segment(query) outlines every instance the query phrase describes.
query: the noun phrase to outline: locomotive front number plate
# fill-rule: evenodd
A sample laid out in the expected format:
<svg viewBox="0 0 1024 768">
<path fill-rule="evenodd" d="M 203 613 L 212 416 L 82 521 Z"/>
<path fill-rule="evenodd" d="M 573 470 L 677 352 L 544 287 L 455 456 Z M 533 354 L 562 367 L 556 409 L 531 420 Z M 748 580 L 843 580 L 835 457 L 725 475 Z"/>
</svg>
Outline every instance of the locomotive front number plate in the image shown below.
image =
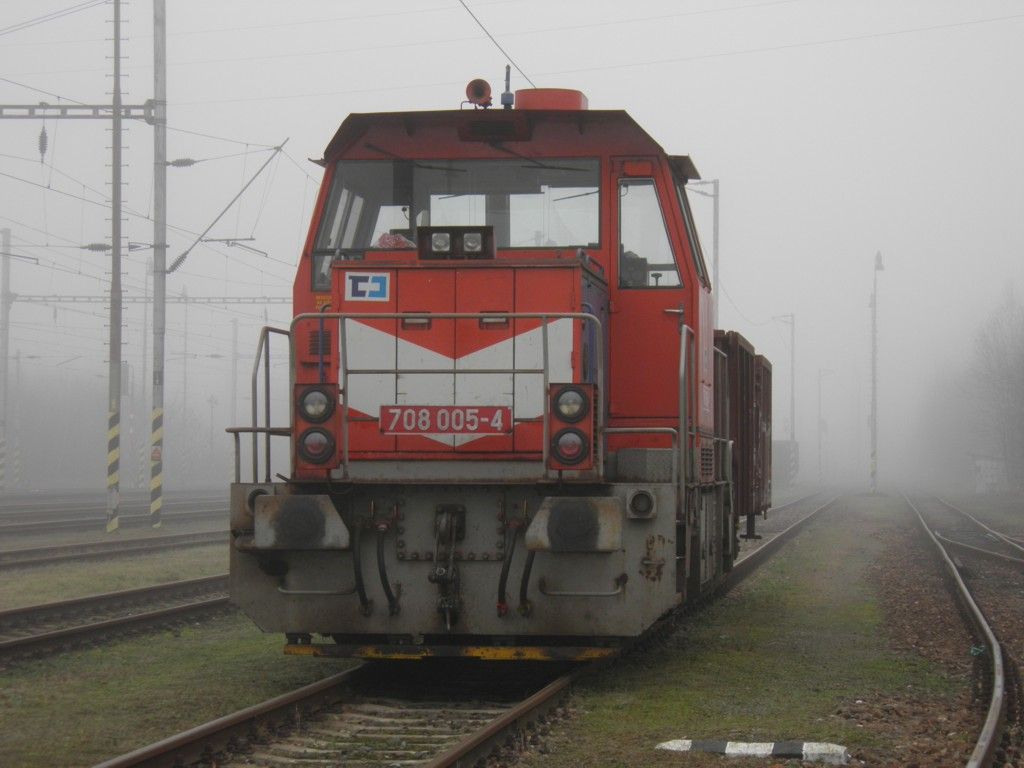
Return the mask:
<svg viewBox="0 0 1024 768">
<path fill-rule="evenodd" d="M 379 421 L 381 433 L 392 435 L 443 434 L 509 434 L 512 430 L 512 408 L 505 406 L 404 406 L 381 406 Z"/>
</svg>

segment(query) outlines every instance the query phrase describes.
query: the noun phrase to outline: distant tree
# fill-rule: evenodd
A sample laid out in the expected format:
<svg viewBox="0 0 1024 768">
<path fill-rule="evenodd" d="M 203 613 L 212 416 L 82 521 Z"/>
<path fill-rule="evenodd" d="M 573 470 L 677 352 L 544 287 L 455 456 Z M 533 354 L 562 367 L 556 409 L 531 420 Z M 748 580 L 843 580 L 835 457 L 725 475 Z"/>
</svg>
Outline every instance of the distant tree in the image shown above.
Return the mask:
<svg viewBox="0 0 1024 768">
<path fill-rule="evenodd" d="M 993 311 L 977 332 L 975 349 L 976 397 L 981 445 L 1005 460 L 1008 481 L 1013 488 L 1024 489 L 1024 308 L 1017 301 L 1012 291 L 1008 289 L 1002 301 Z"/>
</svg>

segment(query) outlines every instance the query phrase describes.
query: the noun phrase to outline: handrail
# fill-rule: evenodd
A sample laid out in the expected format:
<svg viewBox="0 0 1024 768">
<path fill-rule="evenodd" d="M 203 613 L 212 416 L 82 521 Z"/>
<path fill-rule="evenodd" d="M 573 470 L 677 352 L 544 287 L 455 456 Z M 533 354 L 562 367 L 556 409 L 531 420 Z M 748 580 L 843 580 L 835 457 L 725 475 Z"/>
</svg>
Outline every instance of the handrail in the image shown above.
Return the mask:
<svg viewBox="0 0 1024 768">
<path fill-rule="evenodd" d="M 265 326 L 261 329 L 257 344 L 257 352 L 251 375 L 251 407 L 252 427 L 227 430 L 235 435 L 236 463 L 236 482 L 240 482 L 240 434 L 250 431 L 252 435 L 252 458 L 253 482 L 259 482 L 259 434 L 265 434 L 265 445 L 266 465 L 265 482 L 271 482 L 271 436 L 291 433 L 290 429 L 285 433 L 279 432 L 270 426 L 270 356 L 269 341 L 271 333 L 286 336 L 291 342 L 291 332 L 276 327 Z M 264 362 L 265 412 L 265 427 L 259 428 L 258 408 L 259 371 L 261 362 Z"/>
<path fill-rule="evenodd" d="M 398 374 L 412 370 L 417 373 L 466 374 L 488 373 L 501 374 L 539 373 L 543 376 L 542 411 L 542 462 L 545 477 L 551 476 L 547 466 L 549 451 L 549 404 L 547 395 L 550 365 L 548 327 L 551 320 L 570 319 L 593 323 L 597 331 L 596 338 L 604 339 L 602 321 L 594 314 L 587 312 L 478 312 L 470 313 L 448 312 L 317 312 L 299 314 L 292 319 L 289 329 L 293 367 L 295 358 L 295 330 L 300 323 L 312 321 L 338 320 L 340 329 L 340 365 L 343 379 L 339 384 L 344 397 L 341 406 L 342 471 L 344 478 L 348 476 L 350 463 L 349 428 L 349 392 L 348 381 L 350 374 Z M 452 369 L 411 369 L 350 368 L 348 364 L 347 325 L 348 320 L 404 320 L 415 319 L 460 320 L 489 320 L 493 322 L 500 318 L 506 321 L 518 319 L 537 319 L 541 321 L 542 350 L 542 369 L 499 368 L 459 370 L 454 363 Z M 595 427 L 598 437 L 595 465 L 599 478 L 604 476 L 604 436 L 605 429 L 604 360 L 605 354 L 603 345 L 596 344 L 597 415 Z"/>
<path fill-rule="evenodd" d="M 679 309 L 680 328 L 679 383 L 679 425 L 680 443 L 679 496 L 684 522 L 688 522 L 686 516 L 686 491 L 688 484 L 689 474 L 688 469 L 690 448 L 689 443 L 689 396 L 690 392 L 689 381 L 690 374 L 689 355 L 690 346 L 689 341 L 694 331 L 686 324 L 683 312 Z"/>
<path fill-rule="evenodd" d="M 628 580 L 627 574 L 621 573 L 613 582 L 615 589 L 611 591 L 604 592 L 592 591 L 568 591 L 548 590 L 545 578 L 541 577 L 538 582 L 538 590 L 546 596 L 561 597 L 611 597 L 616 596 L 622 593 Z"/>
</svg>

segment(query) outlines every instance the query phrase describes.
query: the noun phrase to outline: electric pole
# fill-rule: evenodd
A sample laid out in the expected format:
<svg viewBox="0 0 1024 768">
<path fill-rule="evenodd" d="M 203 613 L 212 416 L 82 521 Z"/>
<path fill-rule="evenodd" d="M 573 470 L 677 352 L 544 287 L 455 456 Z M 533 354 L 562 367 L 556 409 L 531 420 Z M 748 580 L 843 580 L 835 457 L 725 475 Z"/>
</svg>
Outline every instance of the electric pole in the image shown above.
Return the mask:
<svg viewBox="0 0 1024 768">
<path fill-rule="evenodd" d="M 790 438 L 790 442 L 795 443 L 795 313 L 789 313 L 783 315 L 775 316 L 773 319 L 788 323 L 790 327 Z"/>
<path fill-rule="evenodd" d="M 715 178 L 712 182 L 713 196 L 713 293 L 712 298 L 713 320 L 712 328 L 718 328 L 719 308 L 719 180 Z"/>
<path fill-rule="evenodd" d="M 121 0 L 113 0 L 113 79 L 111 225 L 111 263 L 108 396 L 107 471 L 108 504 L 106 529 L 109 533 L 118 529 L 119 521 L 120 410 L 121 406 L 121 345 L 122 339 L 121 296 L 122 292 L 121 279 L 121 203 L 122 126 L 120 74 L 121 56 Z"/>
<path fill-rule="evenodd" d="M 10 263 L 11 232 L 9 228 L 3 228 L 0 232 L 0 248 L 2 248 L 2 266 L 0 270 L 2 274 L 2 288 L 0 288 L 0 387 L 2 391 L 0 395 L 0 492 L 7 489 L 6 473 L 7 447 L 9 437 L 8 404 L 9 381 L 8 376 L 10 332 L 10 314 L 13 296 L 10 284 L 11 280 Z"/>
<path fill-rule="evenodd" d="M 871 311 L 872 358 L 871 365 L 871 436 L 870 459 L 870 480 L 872 493 L 877 493 L 877 448 L 878 414 L 877 391 L 878 382 L 877 369 L 878 364 L 877 311 L 877 285 L 878 273 L 884 270 L 881 253 L 877 251 L 873 274 L 873 288 L 870 305 Z"/>
<path fill-rule="evenodd" d="M 823 420 L 822 407 L 822 380 L 825 374 L 832 373 L 830 369 L 818 369 L 818 389 L 817 393 L 818 399 L 818 418 L 817 441 L 817 457 L 819 486 L 823 484 L 823 475 L 822 439 L 825 429 L 825 424 Z"/>
<path fill-rule="evenodd" d="M 166 175 L 167 171 L 166 154 L 166 15 L 165 0 L 153 0 L 154 26 L 154 92 L 153 107 L 154 144 L 153 317 L 153 363 L 150 466 L 150 511 L 151 523 L 154 528 L 160 527 L 163 489 L 163 470 L 162 455 L 164 436 L 163 420 L 166 313 Z"/>
<path fill-rule="evenodd" d="M 713 232 L 712 255 L 712 296 L 713 328 L 718 328 L 719 292 L 719 207 L 720 191 L 718 178 L 713 180 L 691 181 L 686 185 L 689 190 L 699 195 L 713 198 Z M 710 184 L 712 188 L 711 194 L 692 188 L 698 185 Z"/>
</svg>

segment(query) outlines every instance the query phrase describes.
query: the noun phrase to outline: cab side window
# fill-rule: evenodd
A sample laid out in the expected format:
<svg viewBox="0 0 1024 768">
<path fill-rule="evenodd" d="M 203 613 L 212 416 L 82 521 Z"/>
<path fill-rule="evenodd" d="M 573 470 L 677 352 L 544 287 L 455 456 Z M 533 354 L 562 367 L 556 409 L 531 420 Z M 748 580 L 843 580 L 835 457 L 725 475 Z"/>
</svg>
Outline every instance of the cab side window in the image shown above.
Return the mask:
<svg viewBox="0 0 1024 768">
<path fill-rule="evenodd" d="M 619 180 L 619 229 L 620 237 L 618 270 L 620 288 L 678 288 L 681 284 L 654 178 L 624 178 Z"/>
</svg>

